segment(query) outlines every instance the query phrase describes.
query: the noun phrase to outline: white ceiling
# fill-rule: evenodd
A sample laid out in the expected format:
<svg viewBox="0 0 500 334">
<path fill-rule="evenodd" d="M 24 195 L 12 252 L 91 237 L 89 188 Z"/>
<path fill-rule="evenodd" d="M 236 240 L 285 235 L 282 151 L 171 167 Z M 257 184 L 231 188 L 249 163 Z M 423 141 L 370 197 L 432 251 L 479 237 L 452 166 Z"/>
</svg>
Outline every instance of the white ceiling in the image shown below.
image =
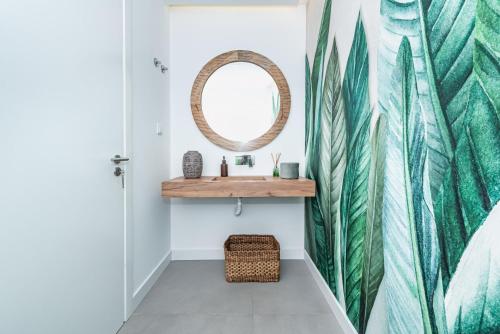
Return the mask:
<svg viewBox="0 0 500 334">
<path fill-rule="evenodd" d="M 165 0 L 167 5 L 195 5 L 218 6 L 222 5 L 226 6 L 228 5 L 235 6 L 261 6 L 292 5 L 297 5 L 300 3 L 306 3 L 308 0 Z"/>
</svg>

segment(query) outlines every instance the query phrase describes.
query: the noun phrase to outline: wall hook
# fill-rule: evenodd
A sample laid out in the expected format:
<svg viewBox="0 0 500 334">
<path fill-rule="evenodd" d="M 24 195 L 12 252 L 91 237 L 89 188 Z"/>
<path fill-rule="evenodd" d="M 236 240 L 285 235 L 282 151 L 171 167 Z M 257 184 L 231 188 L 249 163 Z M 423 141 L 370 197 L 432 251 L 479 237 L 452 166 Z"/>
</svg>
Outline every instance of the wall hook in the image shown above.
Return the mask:
<svg viewBox="0 0 500 334">
<path fill-rule="evenodd" d="M 157 58 L 154 58 L 153 61 L 153 63 L 155 67 L 159 67 L 161 65 L 161 61 Z"/>
<path fill-rule="evenodd" d="M 168 71 L 168 67 L 167 67 L 163 65 L 161 65 L 160 69 L 161 67 L 161 72 L 164 73 Z"/>
</svg>

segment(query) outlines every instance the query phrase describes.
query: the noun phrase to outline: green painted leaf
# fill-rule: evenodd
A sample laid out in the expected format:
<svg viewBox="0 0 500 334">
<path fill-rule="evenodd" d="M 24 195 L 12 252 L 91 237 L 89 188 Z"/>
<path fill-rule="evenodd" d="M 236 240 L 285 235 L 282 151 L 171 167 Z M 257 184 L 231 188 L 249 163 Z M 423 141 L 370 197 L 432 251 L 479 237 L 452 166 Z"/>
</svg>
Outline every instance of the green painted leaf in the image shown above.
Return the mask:
<svg viewBox="0 0 500 334">
<path fill-rule="evenodd" d="M 316 108 L 315 113 L 319 111 L 318 105 L 319 105 L 322 95 L 322 89 L 320 89 L 320 85 L 322 85 L 323 81 L 324 64 L 327 50 L 330 26 L 332 0 L 326 0 L 324 6 L 318 39 L 313 66 L 312 77 L 312 96 L 313 104 Z"/>
<path fill-rule="evenodd" d="M 369 178 L 367 220 L 365 234 L 365 244 L 363 270 L 361 288 L 360 319 L 360 324 L 359 333 L 365 333 L 371 311 L 375 301 L 384 273 L 382 223 L 385 158 L 386 121 L 384 115 L 380 115 L 377 120 L 371 140 L 371 162 Z"/>
<path fill-rule="evenodd" d="M 473 54 L 474 60 L 474 71 L 482 86 L 488 96 L 491 100 L 496 110 L 497 116 L 500 111 L 500 45 L 500 2 L 496 0 L 478 0 L 477 7 L 475 42 L 475 46 Z"/>
<path fill-rule="evenodd" d="M 386 112 L 393 107 L 391 97 L 394 93 L 394 85 L 391 80 L 392 74 L 396 67 L 401 66 L 397 62 L 397 55 L 403 38 L 407 37 L 412 51 L 412 60 L 421 111 L 425 121 L 425 134 L 427 163 L 425 167 L 422 190 L 416 192 L 418 196 L 422 196 L 426 203 L 432 203 L 432 198 L 437 197 L 445 174 L 448 168 L 451 152 L 448 132 L 446 127 L 441 131 L 443 120 L 436 116 L 435 108 L 441 109 L 430 83 L 429 76 L 432 72 L 432 65 L 425 56 L 426 48 L 426 34 L 422 32 L 421 23 L 423 19 L 421 10 L 422 4 L 417 0 L 381 0 L 381 20 L 382 24 L 378 63 L 379 99 L 379 107 L 382 112 Z M 435 223 L 433 219 L 426 219 L 419 224 L 416 231 L 420 261 L 420 267 L 423 277 L 427 308 L 429 309 L 429 321 L 434 332 L 446 333 L 442 281 L 440 274 L 440 254 Z M 428 212 L 422 216 L 427 217 L 432 214 L 433 207 L 422 206 Z M 433 5 L 437 5 L 439 1 L 435 1 Z"/>
<path fill-rule="evenodd" d="M 341 200 L 341 215 L 342 233 L 341 237 L 343 282 L 347 313 L 355 328 L 359 329 L 359 321 L 361 297 L 361 281 L 363 269 L 364 247 L 364 242 L 368 196 L 368 178 L 370 163 L 369 129 L 371 112 L 369 106 L 368 83 L 368 56 L 365 32 L 360 15 L 358 17 L 354 38 L 348 60 L 342 88 L 345 106 L 347 162 L 345 174 L 343 182 Z"/>
<path fill-rule="evenodd" d="M 305 198 L 305 236 L 304 245 L 305 249 L 315 264 L 317 263 L 317 254 L 315 238 L 315 227 L 313 215 L 312 202 L 312 198 Z"/>
<path fill-rule="evenodd" d="M 322 96 L 324 81 L 324 65 L 329 32 L 331 11 L 331 0 L 326 0 L 319 35 L 311 77 L 311 96 L 310 107 L 307 112 L 307 118 L 309 123 L 306 129 L 308 132 L 308 137 L 306 149 L 306 177 L 313 180 L 318 180 L 320 132 L 321 120 Z M 308 247 L 308 251 L 322 275 L 326 278 L 328 271 L 328 252 L 325 234 L 325 224 L 320 209 L 318 198 L 306 198 L 306 213 L 305 217 L 306 229 L 306 243 Z"/>
<path fill-rule="evenodd" d="M 313 67 L 311 75 L 311 88 L 312 108 L 309 116 L 310 120 L 308 137 L 309 138 L 306 149 L 306 177 L 316 180 L 319 166 L 318 158 L 319 150 L 321 110 L 322 106 L 322 97 L 324 82 L 324 73 L 326 53 L 330 26 L 331 8 L 331 0 L 326 0 L 322 17 Z"/>
<path fill-rule="evenodd" d="M 319 157 L 318 186 L 318 198 L 324 222 L 326 237 L 328 267 L 326 280 L 335 295 L 339 298 L 339 293 L 340 255 L 336 250 L 340 245 L 340 200 L 342 185 L 346 162 L 346 152 L 345 145 L 346 137 L 344 105 L 342 96 L 337 46 L 334 39 L 330 57 L 326 71 L 323 95 L 323 103 L 321 115 L 321 133 Z"/>
<path fill-rule="evenodd" d="M 500 234 L 500 206 L 497 206 L 492 212 L 483 225 L 479 228 L 470 241 L 463 254 L 462 259 L 451 281 L 446 297 L 446 305 L 449 333 L 473 334 L 478 333 L 500 333 L 500 321 L 498 315 L 500 311 L 500 256 L 500 244 L 497 239 Z"/>
<path fill-rule="evenodd" d="M 420 164 L 416 164 L 411 168 L 416 169 L 412 177 L 418 175 L 419 183 L 413 183 L 413 198 L 417 203 L 421 203 L 419 210 L 415 210 L 415 218 L 418 223 L 415 227 L 417 240 L 419 260 L 426 300 L 426 308 L 433 333 L 447 333 L 444 304 L 444 297 L 442 280 L 439 242 L 438 233 L 433 211 L 431 191 L 431 183 L 429 179 L 429 159 L 423 159 Z"/>
<path fill-rule="evenodd" d="M 329 256 L 324 221 L 317 196 L 312 198 L 306 198 L 305 208 L 306 230 L 306 249 L 320 272 L 328 283 L 329 268 L 333 265 L 328 261 L 332 258 Z"/>
<path fill-rule="evenodd" d="M 470 239 L 481 225 L 493 207 L 500 200 L 500 122 L 496 111 L 480 84 L 477 80 L 471 87 L 465 120 L 464 131 L 457 144 L 456 155 L 452 161 L 452 165 L 445 178 L 442 190 L 439 197 L 440 201 L 436 209 L 436 220 L 442 223 L 438 225 L 440 234 L 440 240 L 443 257 L 443 277 L 446 288 L 461 259 L 463 253 Z"/>
<path fill-rule="evenodd" d="M 316 263 L 318 269 L 324 278 L 327 283 L 329 283 L 330 278 L 329 276 L 330 272 L 330 268 L 334 265 L 330 262 L 331 258 L 328 247 L 327 235 L 325 225 L 325 220 L 322 214 L 320 206 L 318 197 L 313 197 L 315 198 L 311 198 L 311 202 L 313 217 L 315 233 L 316 253 L 317 262 Z"/>
<path fill-rule="evenodd" d="M 272 117 L 271 115 L 272 121 L 275 121 L 279 113 L 280 109 L 281 100 L 279 99 L 281 98 L 279 92 L 276 96 L 273 92 L 272 99 Z"/>
<path fill-rule="evenodd" d="M 306 141 L 306 177 L 313 179 L 314 177 L 311 172 L 309 160 L 314 152 L 312 152 L 312 145 L 314 133 L 314 107 L 312 103 L 312 93 L 311 76 L 308 58 L 306 54 L 306 134 L 307 132 Z M 315 218 L 313 208 L 313 198 L 305 198 L 305 248 L 313 261 L 317 264 L 318 260 L 316 244 L 316 229 Z M 316 220 L 318 220 L 318 212 L 316 212 Z"/>
<path fill-rule="evenodd" d="M 472 53 L 474 57 L 474 72 L 467 77 L 467 92 L 459 91 L 461 97 L 458 101 L 454 98 L 444 113 L 450 116 L 455 107 L 461 116 L 452 125 L 454 156 L 445 175 L 441 189 L 434 203 L 437 223 L 440 233 L 440 245 L 442 252 L 442 272 L 445 292 L 469 241 L 484 221 L 493 207 L 500 199 L 500 130 L 499 111 L 494 105 L 498 89 L 500 75 L 498 54 L 491 48 L 498 40 L 500 25 L 500 12 L 490 10 L 499 3 L 489 0 L 480 0 L 477 4 L 477 34 L 472 34 L 471 40 L 477 35 L 476 40 L 471 42 L 471 51 L 465 63 L 469 63 L 472 71 Z M 446 98 L 447 93 L 441 93 Z"/>
<path fill-rule="evenodd" d="M 474 34 L 476 0 L 420 0 L 421 19 L 422 25 L 422 33 L 424 40 L 424 53 L 427 63 L 426 68 L 428 72 L 429 84 L 432 93 L 434 112 L 439 124 L 439 128 L 444 138 L 448 137 L 446 145 L 448 158 L 452 158 L 457 140 L 462 130 L 463 117 L 469 89 L 472 82 L 472 57 Z"/>
<path fill-rule="evenodd" d="M 312 231 L 313 234 L 311 236 L 314 243 L 315 263 L 322 276 L 327 280 L 328 270 L 328 251 L 327 247 L 325 225 L 319 203 L 319 199 L 316 195 L 316 197 L 306 199 L 306 207 L 308 206 L 310 211 L 308 215 L 306 215 L 306 223 Z M 306 176 L 310 179 L 315 180 L 318 184 L 319 149 L 320 122 L 319 117 L 320 113 L 316 113 L 315 122 L 313 129 L 313 136 L 308 148 L 307 159 Z"/>
<path fill-rule="evenodd" d="M 437 194 L 441 185 L 445 172 L 448 167 L 451 154 L 448 148 L 450 146 L 446 127 L 444 132 L 440 131 L 441 122 L 436 117 L 434 110 L 433 97 L 434 91 L 430 87 L 425 54 L 425 43 L 423 43 L 420 24 L 421 18 L 419 0 L 381 0 L 381 32 L 378 62 L 378 102 L 380 112 L 386 112 L 390 107 L 390 98 L 392 91 L 390 83 L 393 70 L 396 65 L 396 57 L 403 37 L 407 36 L 411 45 L 419 98 L 424 115 L 427 137 L 430 183 L 433 197 Z"/>
<path fill-rule="evenodd" d="M 427 224 L 433 219 L 424 195 L 426 148 L 424 133 L 425 129 L 418 94 L 410 44 L 407 38 L 403 38 L 398 54 L 395 68 L 390 82 L 393 88 L 387 112 L 388 126 L 383 215 L 385 280 L 389 330 L 393 333 L 432 333 L 432 321 L 427 301 L 424 280 L 424 273 L 421 266 L 417 230 L 419 226 Z"/>
<path fill-rule="evenodd" d="M 309 59 L 306 54 L 305 61 L 305 73 L 306 77 L 305 82 L 305 151 L 307 151 L 308 143 L 312 134 L 313 115 L 312 96 L 312 90 L 311 75 Z"/>
</svg>

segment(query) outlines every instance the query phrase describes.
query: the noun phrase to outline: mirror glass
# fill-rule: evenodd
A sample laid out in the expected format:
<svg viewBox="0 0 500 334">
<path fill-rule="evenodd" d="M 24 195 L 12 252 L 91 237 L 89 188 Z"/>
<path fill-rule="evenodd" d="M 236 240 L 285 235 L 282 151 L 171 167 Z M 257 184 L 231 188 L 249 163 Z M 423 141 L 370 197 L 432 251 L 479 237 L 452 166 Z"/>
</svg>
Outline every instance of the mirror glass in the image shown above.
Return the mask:
<svg viewBox="0 0 500 334">
<path fill-rule="evenodd" d="M 245 142 L 258 138 L 272 128 L 280 111 L 280 96 L 278 87 L 272 76 L 265 70 L 259 66 L 248 62 L 233 62 L 225 65 L 216 70 L 208 79 L 203 89 L 202 96 L 202 110 L 204 118 L 212 130 L 221 136 L 232 141 Z"/>
</svg>

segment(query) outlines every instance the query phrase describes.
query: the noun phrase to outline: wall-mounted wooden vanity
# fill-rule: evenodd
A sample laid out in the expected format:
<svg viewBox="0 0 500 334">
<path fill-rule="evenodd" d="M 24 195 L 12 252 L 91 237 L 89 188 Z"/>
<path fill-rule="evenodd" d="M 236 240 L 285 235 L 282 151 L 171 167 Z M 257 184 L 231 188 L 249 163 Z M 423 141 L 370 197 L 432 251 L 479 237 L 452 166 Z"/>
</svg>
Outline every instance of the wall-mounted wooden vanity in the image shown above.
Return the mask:
<svg viewBox="0 0 500 334">
<path fill-rule="evenodd" d="M 315 197 L 315 182 L 305 178 L 294 179 L 290 180 L 269 176 L 232 176 L 226 177 L 206 176 L 199 179 L 186 179 L 182 177 L 176 178 L 162 183 L 162 196 L 172 198 L 238 198 L 261 197 Z"/>
</svg>

